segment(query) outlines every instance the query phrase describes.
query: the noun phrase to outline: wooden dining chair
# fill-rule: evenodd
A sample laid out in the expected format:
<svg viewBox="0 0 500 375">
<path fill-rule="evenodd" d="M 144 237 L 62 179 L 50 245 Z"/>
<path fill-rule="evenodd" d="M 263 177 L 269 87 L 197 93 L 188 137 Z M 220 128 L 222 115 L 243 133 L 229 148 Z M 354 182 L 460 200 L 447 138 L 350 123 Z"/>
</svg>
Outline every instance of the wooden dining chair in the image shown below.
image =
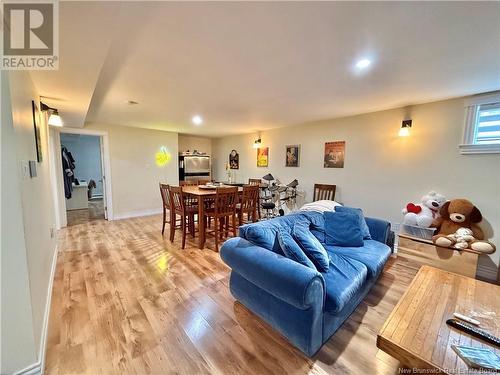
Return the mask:
<svg viewBox="0 0 500 375">
<path fill-rule="evenodd" d="M 170 208 L 170 202 L 169 185 L 167 184 L 159 183 L 159 186 L 162 200 L 163 212 L 162 234 L 163 237 L 166 222 L 167 223 L 170 223 L 173 219 L 175 222 L 175 215 L 172 219 L 173 214 L 171 209 Z M 168 219 L 167 216 L 167 209 L 168 211 Z"/>
<path fill-rule="evenodd" d="M 198 185 L 198 181 L 196 180 L 190 180 L 186 181 L 180 181 L 179 184 L 181 186 L 196 186 Z"/>
<path fill-rule="evenodd" d="M 185 241 L 188 229 L 190 229 L 194 237 L 194 216 L 197 212 L 197 208 L 186 204 L 186 198 L 182 191 L 182 187 L 169 186 L 170 205 L 173 215 L 179 215 L 181 219 L 180 222 L 180 227 L 182 231 L 182 249 L 186 248 L 185 247 Z M 173 242 L 175 237 L 176 221 L 171 219 L 170 222 L 170 241 Z M 171 216 L 172 219 L 175 216 Z"/>
<path fill-rule="evenodd" d="M 249 178 L 248 183 L 250 185 L 256 185 L 260 187 L 262 184 L 262 179 L 258 178 Z M 257 210 L 259 220 L 261 217 L 261 192 L 259 189 L 258 197 L 259 195 L 259 200 Z"/>
<path fill-rule="evenodd" d="M 214 201 L 214 206 L 206 211 L 205 212 L 205 217 L 207 220 L 214 219 L 214 229 L 211 231 L 207 231 L 207 234 L 212 233 L 214 234 L 216 251 L 219 251 L 219 236 L 222 240 L 224 232 L 228 236 L 230 226 L 234 236 L 237 236 L 236 229 L 237 231 L 236 218 L 236 205 L 238 202 L 238 187 L 220 187 L 216 189 L 216 195 Z M 231 226 L 229 222 L 231 218 Z"/>
<path fill-rule="evenodd" d="M 202 180 L 198 180 L 198 185 L 207 185 L 205 184 L 210 183 L 213 182 L 209 179 L 200 179 Z"/>
<path fill-rule="evenodd" d="M 261 183 L 261 179 L 255 179 L 249 178 L 248 183 L 250 185 L 260 185 Z"/>
<path fill-rule="evenodd" d="M 239 225 L 243 225 L 243 217 L 246 212 L 247 215 L 247 220 L 249 223 L 251 217 L 252 222 L 257 222 L 257 212 L 259 204 L 259 186 L 253 185 L 248 184 L 243 186 L 243 190 L 241 198 L 240 203 L 237 204 L 237 213 Z"/>
<path fill-rule="evenodd" d="M 313 201 L 324 200 L 335 200 L 336 185 L 324 184 L 314 184 L 313 199 Z"/>
</svg>

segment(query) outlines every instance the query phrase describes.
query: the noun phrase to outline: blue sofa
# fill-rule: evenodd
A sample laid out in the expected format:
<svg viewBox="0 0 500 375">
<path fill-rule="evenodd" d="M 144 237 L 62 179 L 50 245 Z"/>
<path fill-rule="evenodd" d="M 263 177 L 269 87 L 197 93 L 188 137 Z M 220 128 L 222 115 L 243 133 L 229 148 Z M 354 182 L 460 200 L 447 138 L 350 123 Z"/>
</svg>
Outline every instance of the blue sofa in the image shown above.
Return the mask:
<svg viewBox="0 0 500 375">
<path fill-rule="evenodd" d="M 325 221 L 322 213 L 304 211 L 269 220 L 242 226 L 238 237 L 227 240 L 220 250 L 221 259 L 232 269 L 230 277 L 230 291 L 235 298 L 281 333 L 295 346 L 309 356 L 313 356 L 349 316 L 366 295 L 377 280 L 392 251 L 394 237 L 388 222 L 378 219 L 366 218 L 372 240 L 364 240 L 364 246 L 351 248 L 325 245 Z M 329 272 L 321 273 L 280 255 L 281 251 L 275 235 L 279 227 L 291 233 L 294 223 L 300 220 L 307 220 L 311 231 L 325 247 L 330 258 Z"/>
</svg>

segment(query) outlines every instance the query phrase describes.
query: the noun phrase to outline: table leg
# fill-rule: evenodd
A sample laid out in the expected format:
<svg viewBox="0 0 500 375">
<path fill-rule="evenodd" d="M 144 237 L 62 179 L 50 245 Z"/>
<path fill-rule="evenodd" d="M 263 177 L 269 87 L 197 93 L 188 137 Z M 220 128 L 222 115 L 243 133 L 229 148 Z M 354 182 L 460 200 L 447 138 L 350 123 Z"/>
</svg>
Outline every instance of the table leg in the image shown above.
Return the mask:
<svg viewBox="0 0 500 375">
<path fill-rule="evenodd" d="M 198 195 L 198 222 L 199 244 L 199 248 L 202 249 L 204 248 L 205 240 L 205 229 L 204 208 L 204 198 L 201 194 L 199 197 Z"/>
</svg>

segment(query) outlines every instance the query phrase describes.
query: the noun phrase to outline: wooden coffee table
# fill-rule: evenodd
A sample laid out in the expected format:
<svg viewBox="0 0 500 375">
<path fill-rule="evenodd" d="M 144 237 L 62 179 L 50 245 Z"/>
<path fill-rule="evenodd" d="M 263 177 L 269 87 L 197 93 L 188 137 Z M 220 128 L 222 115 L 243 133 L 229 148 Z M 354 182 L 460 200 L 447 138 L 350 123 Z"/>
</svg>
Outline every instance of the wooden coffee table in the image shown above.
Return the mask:
<svg viewBox="0 0 500 375">
<path fill-rule="evenodd" d="M 409 368 L 416 368 L 435 369 L 452 374 L 463 373 L 468 367 L 451 348 L 451 344 L 488 348 L 500 355 L 500 350 L 491 345 L 447 325 L 446 320 L 453 317 L 453 312 L 458 312 L 481 321 L 480 328 L 500 337 L 500 287 L 463 276 L 428 266 L 422 266 L 407 290 L 386 321 L 377 338 L 377 346 Z"/>
</svg>

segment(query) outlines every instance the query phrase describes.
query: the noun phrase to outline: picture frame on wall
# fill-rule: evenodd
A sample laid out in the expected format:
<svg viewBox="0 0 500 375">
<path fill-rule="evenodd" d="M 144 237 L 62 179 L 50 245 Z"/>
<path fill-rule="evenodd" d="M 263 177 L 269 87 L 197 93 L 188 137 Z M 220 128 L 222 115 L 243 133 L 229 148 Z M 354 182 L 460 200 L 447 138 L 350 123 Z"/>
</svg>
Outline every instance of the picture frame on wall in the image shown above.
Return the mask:
<svg viewBox="0 0 500 375">
<path fill-rule="evenodd" d="M 258 148 L 257 151 L 257 167 L 268 167 L 269 159 L 269 147 L 265 147 L 263 148 Z"/>
<path fill-rule="evenodd" d="M 38 107 L 35 102 L 35 101 L 32 100 L 32 113 L 34 129 L 35 141 L 35 145 L 37 157 L 37 160 L 40 164 L 43 160 L 42 147 L 41 141 L 40 126 L 40 113 Z"/>
<path fill-rule="evenodd" d="M 236 150 L 233 149 L 230 154 L 229 157 L 229 161 L 230 169 L 239 169 L 239 155 Z"/>
<path fill-rule="evenodd" d="M 285 164 L 286 167 L 299 167 L 300 163 L 300 145 L 286 145 L 286 149 Z"/>
<path fill-rule="evenodd" d="M 326 142 L 324 152 L 324 168 L 344 168 L 345 152 L 345 141 L 335 141 L 333 142 Z"/>
</svg>

